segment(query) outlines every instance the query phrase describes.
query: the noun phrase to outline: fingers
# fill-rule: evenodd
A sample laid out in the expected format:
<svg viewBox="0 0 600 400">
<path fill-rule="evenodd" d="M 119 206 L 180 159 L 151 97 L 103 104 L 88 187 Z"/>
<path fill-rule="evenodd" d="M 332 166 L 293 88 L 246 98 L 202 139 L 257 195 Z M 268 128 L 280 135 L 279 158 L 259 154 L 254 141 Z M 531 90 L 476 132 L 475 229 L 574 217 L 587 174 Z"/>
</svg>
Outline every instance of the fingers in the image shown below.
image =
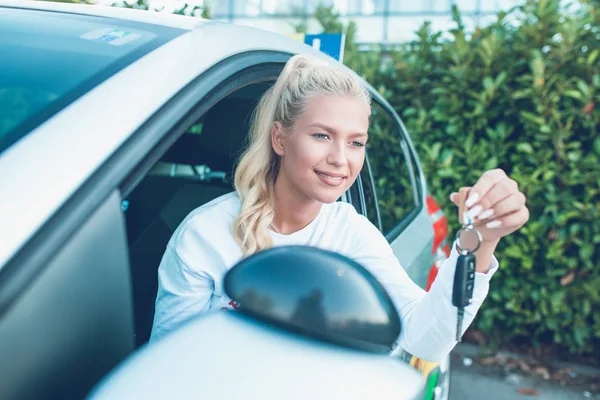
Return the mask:
<svg viewBox="0 0 600 400">
<path fill-rule="evenodd" d="M 529 220 L 530 214 L 528 207 L 524 207 L 517 212 L 502 218 L 502 225 L 509 227 L 519 228 L 525 224 Z"/>
<path fill-rule="evenodd" d="M 525 196 L 519 189 L 517 182 L 507 176 L 503 170 L 498 169 L 485 172 L 473 187 L 470 188 L 469 195 L 467 199 L 465 217 L 469 220 L 474 221 L 476 225 L 484 225 L 488 228 L 507 227 L 507 224 L 524 224 L 529 216 L 529 212 L 525 206 L 526 200 Z M 460 198 L 459 193 L 451 193 L 450 200 L 457 205 Z M 521 221 L 525 212 L 527 214 L 525 221 Z"/>
<path fill-rule="evenodd" d="M 467 200 L 465 204 L 467 208 L 471 208 L 481 200 L 485 199 L 489 192 L 495 185 L 499 183 L 503 180 L 508 178 L 506 174 L 503 170 L 499 169 L 493 169 L 485 172 L 471 189 Z M 487 204 L 488 208 L 493 204 Z"/>
<path fill-rule="evenodd" d="M 511 214 L 524 208 L 526 201 L 525 195 L 521 192 L 517 192 L 512 194 L 508 197 L 502 200 L 495 204 L 492 208 L 495 212 L 495 214 L 498 218 L 502 218 L 506 215 Z"/>
<path fill-rule="evenodd" d="M 495 218 L 491 221 L 481 221 L 474 225 L 479 226 L 484 225 L 488 228 L 508 228 L 517 229 L 524 225 L 528 220 L 530 215 L 529 211 L 527 207 L 524 206 L 516 211 L 505 215 L 503 217 Z"/>
<path fill-rule="evenodd" d="M 472 219 L 478 218 L 483 219 L 491 218 L 493 215 L 500 216 L 501 209 L 496 209 L 497 205 L 517 193 L 520 197 L 519 201 L 513 204 L 523 205 L 526 197 L 520 193 L 517 182 L 510 178 L 501 170 L 493 170 L 485 173 L 479 180 L 476 185 L 479 188 L 472 187 L 468 201 L 472 204 L 467 213 L 467 216 Z M 515 198 L 510 201 L 515 201 Z"/>
<path fill-rule="evenodd" d="M 518 189 L 514 192 L 509 192 L 500 184 L 495 186 L 481 202 L 470 210 L 471 213 L 476 214 L 471 218 L 475 218 L 482 220 L 501 217 L 519 210 L 526 204 L 526 198 L 524 194 L 518 191 Z"/>
<path fill-rule="evenodd" d="M 459 205 L 457 204 L 458 200 L 458 193 L 456 192 L 452 192 L 449 197 L 450 201 L 456 205 Z"/>
<path fill-rule="evenodd" d="M 516 181 L 507 176 L 503 170 L 497 169 L 484 172 L 474 186 L 461 188 L 460 193 L 454 192 L 450 194 L 450 200 L 459 207 L 459 215 L 462 208 L 459 202 L 463 197 L 462 190 L 469 189 L 468 196 L 465 206 L 464 219 L 478 227 L 486 227 L 481 231 L 486 240 L 497 240 L 519 229 L 528 221 L 530 214 L 526 205 L 526 197 L 520 190 Z"/>
<path fill-rule="evenodd" d="M 501 226 L 496 223 L 491 223 L 497 221 L 503 221 L 505 216 L 506 217 L 520 211 L 525 208 L 526 198 L 522 193 L 516 192 L 498 202 L 488 209 L 482 211 L 477 217 L 477 223 L 485 223 L 487 228 L 491 228 Z"/>
</svg>

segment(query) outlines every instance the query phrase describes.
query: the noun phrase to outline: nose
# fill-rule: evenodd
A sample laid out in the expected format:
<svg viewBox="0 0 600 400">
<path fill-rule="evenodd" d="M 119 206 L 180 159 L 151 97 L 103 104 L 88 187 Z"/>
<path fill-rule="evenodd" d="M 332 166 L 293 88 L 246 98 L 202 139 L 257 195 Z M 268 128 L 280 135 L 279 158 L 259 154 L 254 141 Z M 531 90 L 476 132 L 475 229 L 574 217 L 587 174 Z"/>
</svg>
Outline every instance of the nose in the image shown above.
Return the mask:
<svg viewBox="0 0 600 400">
<path fill-rule="evenodd" d="M 336 167 L 343 167 L 347 165 L 346 151 L 345 144 L 336 141 L 331 144 L 329 153 L 326 161 L 329 164 Z"/>
</svg>

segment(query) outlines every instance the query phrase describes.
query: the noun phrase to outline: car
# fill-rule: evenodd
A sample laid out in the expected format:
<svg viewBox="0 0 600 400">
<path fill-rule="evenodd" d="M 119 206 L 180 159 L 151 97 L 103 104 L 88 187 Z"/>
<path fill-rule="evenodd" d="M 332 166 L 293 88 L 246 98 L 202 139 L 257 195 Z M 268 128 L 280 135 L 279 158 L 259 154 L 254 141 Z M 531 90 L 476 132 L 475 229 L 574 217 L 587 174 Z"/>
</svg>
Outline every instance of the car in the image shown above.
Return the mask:
<svg viewBox="0 0 600 400">
<path fill-rule="evenodd" d="M 106 374 L 147 342 L 151 331 L 157 287 L 157 269 L 167 242 L 176 227 L 191 210 L 231 190 L 233 166 L 247 136 L 250 116 L 260 97 L 276 79 L 288 58 L 296 53 L 307 53 L 329 59 L 325 54 L 291 38 L 260 29 L 178 15 L 102 6 L 15 0 L 0 0 L 0 261 L 0 396 L 7 399 L 36 397 L 77 398 L 85 396 Z M 447 218 L 430 194 L 417 154 L 402 120 L 379 92 L 363 80 L 373 98 L 370 145 L 364 167 L 355 184 L 339 199 L 354 206 L 380 229 L 411 278 L 426 290 L 431 283 L 441 262 L 449 255 Z M 405 353 L 405 360 L 422 371 L 429 378 L 427 398 L 448 398 L 449 359 L 432 366 Z"/>
</svg>

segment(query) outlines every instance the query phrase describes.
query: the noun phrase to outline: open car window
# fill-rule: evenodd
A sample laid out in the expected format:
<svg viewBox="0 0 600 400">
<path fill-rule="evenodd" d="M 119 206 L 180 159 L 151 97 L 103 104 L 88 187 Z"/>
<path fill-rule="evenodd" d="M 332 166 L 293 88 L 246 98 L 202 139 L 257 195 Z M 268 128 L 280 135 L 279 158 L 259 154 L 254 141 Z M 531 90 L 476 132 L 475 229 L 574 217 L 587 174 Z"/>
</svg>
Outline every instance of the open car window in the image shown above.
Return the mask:
<svg viewBox="0 0 600 400">
<path fill-rule="evenodd" d="M 417 207 L 417 194 L 414 181 L 412 160 L 405 139 L 401 133 L 401 128 L 392 114 L 380 105 L 374 101 L 367 147 L 367 157 L 372 179 L 372 186 L 368 174 L 363 177 L 365 192 L 365 197 L 370 196 L 365 200 L 371 210 L 372 220 L 374 224 L 380 223 L 383 234 L 387 236 Z"/>
</svg>

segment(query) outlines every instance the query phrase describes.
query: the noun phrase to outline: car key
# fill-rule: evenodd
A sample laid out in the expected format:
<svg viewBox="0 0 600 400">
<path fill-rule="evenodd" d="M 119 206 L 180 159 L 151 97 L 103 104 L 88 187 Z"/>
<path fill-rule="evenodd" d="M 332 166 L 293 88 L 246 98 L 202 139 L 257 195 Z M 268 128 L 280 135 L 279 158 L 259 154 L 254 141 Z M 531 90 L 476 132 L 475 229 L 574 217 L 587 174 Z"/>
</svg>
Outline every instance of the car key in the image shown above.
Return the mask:
<svg viewBox="0 0 600 400">
<path fill-rule="evenodd" d="M 472 303 L 472 298 L 474 289 L 475 279 L 476 261 L 474 253 L 478 250 L 482 240 L 480 232 L 475 228 L 472 220 L 465 214 L 465 202 L 469 192 L 469 188 L 461 188 L 458 201 L 459 211 L 459 220 L 462 225 L 461 229 L 456 233 L 456 247 L 460 254 L 457 261 L 453 285 L 452 300 L 453 305 L 457 308 L 457 323 L 456 340 L 460 343 L 462 335 L 462 328 L 465 307 Z M 475 249 L 465 249 L 460 246 L 460 237 L 463 232 L 474 232 L 479 240 Z"/>
<path fill-rule="evenodd" d="M 473 291 L 475 278 L 475 257 L 471 252 L 466 251 L 458 257 L 454 279 L 452 297 L 452 302 L 454 306 L 458 308 L 457 313 L 457 323 L 456 340 L 460 342 L 461 340 L 462 325 L 464 316 L 464 308 L 472 302 Z"/>
</svg>

